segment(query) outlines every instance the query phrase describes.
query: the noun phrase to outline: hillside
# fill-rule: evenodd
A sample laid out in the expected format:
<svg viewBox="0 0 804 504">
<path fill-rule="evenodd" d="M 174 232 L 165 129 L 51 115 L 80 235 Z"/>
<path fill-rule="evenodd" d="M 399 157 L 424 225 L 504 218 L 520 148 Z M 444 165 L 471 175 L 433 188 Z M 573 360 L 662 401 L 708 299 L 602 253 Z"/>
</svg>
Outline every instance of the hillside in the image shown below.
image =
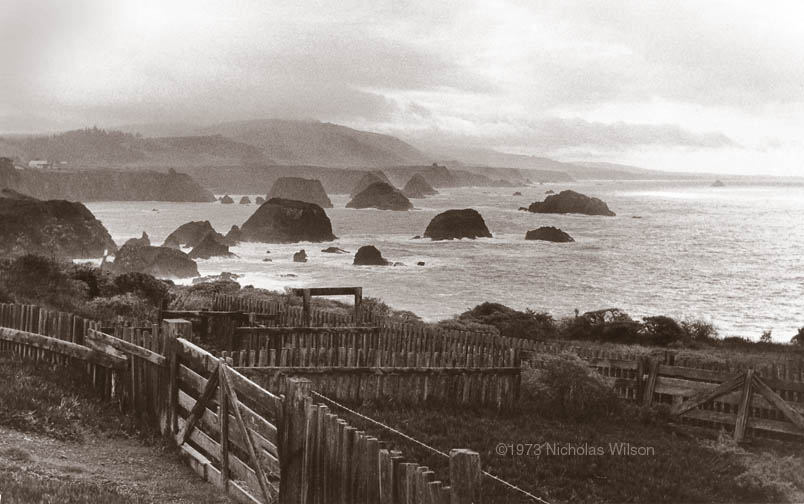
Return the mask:
<svg viewBox="0 0 804 504">
<path fill-rule="evenodd" d="M 357 130 L 335 124 L 312 121 L 298 121 L 271 119 L 223 123 L 200 129 L 197 133 L 205 135 L 219 135 L 260 148 L 272 159 L 279 164 L 313 165 L 335 167 L 372 167 L 396 165 L 428 163 L 432 161 L 428 156 L 409 144 L 391 136 Z"/>
<path fill-rule="evenodd" d="M 44 159 L 54 163 L 65 162 L 67 167 L 178 167 L 200 165 L 227 165 L 249 163 L 272 163 L 271 159 L 259 148 L 216 135 L 176 137 L 144 138 L 134 134 L 92 128 L 71 131 L 49 136 L 32 136 L 0 139 L 0 156 L 15 158 L 23 165 L 34 159 Z"/>
<path fill-rule="evenodd" d="M 45 200 L 60 199 L 72 201 L 163 201 L 190 202 L 210 202 L 215 200 L 214 196 L 188 175 L 171 171 L 167 173 L 151 171 L 137 171 L 92 170 L 72 172 L 58 172 L 28 169 L 24 170 L 13 169 L 0 171 L 0 188 L 7 188 Z"/>
</svg>

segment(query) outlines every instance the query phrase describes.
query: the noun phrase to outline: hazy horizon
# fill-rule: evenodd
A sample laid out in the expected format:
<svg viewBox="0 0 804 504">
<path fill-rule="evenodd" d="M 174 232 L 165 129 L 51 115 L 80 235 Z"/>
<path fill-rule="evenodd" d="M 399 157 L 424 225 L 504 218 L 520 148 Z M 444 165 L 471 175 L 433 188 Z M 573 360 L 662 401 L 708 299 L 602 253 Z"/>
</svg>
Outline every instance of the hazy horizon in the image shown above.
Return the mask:
<svg viewBox="0 0 804 504">
<path fill-rule="evenodd" d="M 148 123 L 187 123 L 195 125 L 264 118 L 311 119 L 397 136 L 417 147 L 487 148 L 506 153 L 542 156 L 564 161 L 603 161 L 668 171 L 787 176 L 804 176 L 804 34 L 797 25 L 804 10 L 797 2 L 776 2 L 771 6 L 745 2 L 616 3 L 503 1 L 422 3 L 406 2 L 297 3 L 293 5 L 240 1 L 224 5 L 212 2 L 105 2 L 94 0 L 70 2 L 10 0 L 0 6 L 3 43 L 0 50 L 6 68 L 0 80 L 0 131 L 7 133 L 49 133 L 95 126 L 107 129 Z"/>
</svg>

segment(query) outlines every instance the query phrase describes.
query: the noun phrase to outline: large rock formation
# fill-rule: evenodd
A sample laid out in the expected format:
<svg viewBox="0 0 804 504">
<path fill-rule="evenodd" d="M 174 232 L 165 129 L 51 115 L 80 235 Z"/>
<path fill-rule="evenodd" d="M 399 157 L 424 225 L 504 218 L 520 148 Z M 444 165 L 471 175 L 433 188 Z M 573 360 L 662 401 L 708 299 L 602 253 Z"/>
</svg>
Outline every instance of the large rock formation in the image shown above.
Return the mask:
<svg viewBox="0 0 804 504">
<path fill-rule="evenodd" d="M 167 237 L 163 245 L 168 247 L 175 248 L 179 246 L 193 248 L 197 245 L 210 233 L 221 243 L 225 243 L 225 238 L 216 231 L 208 220 L 204 221 L 191 221 L 180 226 Z"/>
<path fill-rule="evenodd" d="M 356 265 L 373 265 L 386 266 L 390 264 L 390 262 L 383 258 L 381 253 L 375 246 L 361 246 L 356 253 L 353 264 Z"/>
<path fill-rule="evenodd" d="M 121 248 L 117 253 L 111 268 L 115 273 L 141 272 L 160 278 L 186 278 L 200 276 L 195 261 L 182 251 L 166 247 L 144 246 L 137 247 L 127 246 Z"/>
<path fill-rule="evenodd" d="M 351 191 L 350 195 L 352 198 L 373 184 L 379 182 L 383 182 L 389 185 L 393 186 L 393 185 L 386 175 L 381 171 L 377 170 L 377 171 L 368 172 L 360 178 Z"/>
<path fill-rule="evenodd" d="M 528 208 L 529 212 L 540 213 L 574 213 L 590 215 L 615 216 L 616 214 L 609 209 L 605 202 L 597 198 L 587 196 L 583 194 L 570 190 L 564 190 L 558 194 L 547 196 L 543 202 L 534 202 Z"/>
<path fill-rule="evenodd" d="M 221 204 L 233 204 L 234 202 L 234 200 L 227 194 L 220 199 Z"/>
<path fill-rule="evenodd" d="M 149 236 L 144 230 L 140 238 L 132 238 L 128 240 L 124 243 L 124 246 L 150 246 L 151 242 Z"/>
<path fill-rule="evenodd" d="M 348 208 L 375 208 L 385 210 L 406 211 L 413 208 L 412 203 L 400 192 L 392 186 L 386 183 L 380 182 L 376 182 L 355 196 L 346 206 Z"/>
<path fill-rule="evenodd" d="M 480 237 L 493 237 L 488 229 L 482 216 L 475 209 L 453 209 L 441 213 L 435 216 L 428 225 L 424 233 L 424 237 L 428 237 L 434 240 L 446 240 L 468 238 L 472 239 Z"/>
<path fill-rule="evenodd" d="M 320 242 L 331 241 L 336 238 L 333 234 L 330 220 L 323 209 L 318 205 L 295 200 L 272 198 L 258 208 L 256 212 L 241 226 L 241 239 L 245 241 L 275 243 L 293 243 L 303 241 Z"/>
<path fill-rule="evenodd" d="M 224 243 L 229 246 L 237 246 L 242 239 L 242 233 L 240 229 L 237 225 L 233 225 L 227 233 L 224 238 Z"/>
<path fill-rule="evenodd" d="M 427 196 L 438 194 L 438 193 L 427 181 L 421 174 L 414 174 L 408 181 L 401 192 L 408 198 L 414 199 L 419 198 L 423 198 Z"/>
<path fill-rule="evenodd" d="M 242 196 L 239 202 L 241 205 L 250 204 L 251 204 L 251 201 L 249 197 L 247 196 Z"/>
<path fill-rule="evenodd" d="M 555 242 L 564 243 L 576 241 L 567 233 L 558 228 L 550 226 L 545 226 L 537 229 L 528 231 L 525 237 L 526 240 L 537 240 Z"/>
<path fill-rule="evenodd" d="M 118 248 L 106 229 L 83 204 L 59 200 L 42 201 L 4 188 L 0 193 L 0 256 L 8 257 L 29 254 L 36 254 L 66 258 L 93 258 L 102 257 L 106 251 L 112 253 Z"/>
<path fill-rule="evenodd" d="M 229 247 L 224 243 L 223 238 L 219 238 L 220 235 L 214 232 L 210 232 L 195 246 L 189 254 L 189 257 L 193 259 L 208 259 L 214 257 L 231 257 L 233 254 L 229 251 Z"/>
<path fill-rule="evenodd" d="M 277 198 L 301 201 L 309 203 L 313 203 L 323 208 L 332 208 L 333 206 L 321 182 L 316 179 L 308 179 L 297 177 L 281 177 L 274 182 L 267 196 L 267 199 Z"/>
</svg>

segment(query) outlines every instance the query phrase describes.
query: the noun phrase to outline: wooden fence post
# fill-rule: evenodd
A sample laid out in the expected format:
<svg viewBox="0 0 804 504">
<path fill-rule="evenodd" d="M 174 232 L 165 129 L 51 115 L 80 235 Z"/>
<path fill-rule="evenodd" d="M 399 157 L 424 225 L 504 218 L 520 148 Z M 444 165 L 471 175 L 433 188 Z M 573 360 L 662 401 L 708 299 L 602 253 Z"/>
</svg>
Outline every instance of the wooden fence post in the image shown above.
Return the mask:
<svg viewBox="0 0 804 504">
<path fill-rule="evenodd" d="M 169 364 L 169 380 L 167 406 L 167 411 L 165 417 L 166 422 L 162 428 L 162 434 L 165 435 L 169 434 L 174 439 L 178 432 L 178 367 L 177 344 L 176 340 L 180 337 L 189 340 L 192 334 L 192 326 L 190 322 L 182 319 L 167 319 L 162 321 L 162 332 L 165 339 L 166 356 Z"/>
<path fill-rule="evenodd" d="M 474 451 L 463 449 L 454 449 L 450 451 L 450 472 L 451 504 L 480 504 L 482 500 L 481 492 L 482 474 L 479 454 Z"/>
<path fill-rule="evenodd" d="M 746 372 L 745 377 L 745 381 L 741 395 L 734 432 L 734 440 L 739 443 L 743 440 L 751 407 L 754 368 L 749 368 Z"/>
<path fill-rule="evenodd" d="M 311 387 L 312 381 L 302 378 L 288 378 L 286 382 L 286 393 L 284 402 L 279 443 L 280 455 L 280 477 L 279 504 L 306 504 L 308 489 L 310 482 L 304 480 L 304 476 L 308 474 L 304 469 L 306 436 L 306 416 L 308 408 L 312 405 Z"/>
</svg>

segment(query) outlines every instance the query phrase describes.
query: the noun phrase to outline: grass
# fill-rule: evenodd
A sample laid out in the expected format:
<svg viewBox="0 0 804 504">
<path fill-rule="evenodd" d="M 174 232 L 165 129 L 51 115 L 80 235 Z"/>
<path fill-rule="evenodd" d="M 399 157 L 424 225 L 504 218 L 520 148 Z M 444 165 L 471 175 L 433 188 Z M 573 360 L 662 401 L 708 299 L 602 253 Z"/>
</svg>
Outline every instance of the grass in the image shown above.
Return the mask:
<svg viewBox="0 0 804 504">
<path fill-rule="evenodd" d="M 52 365 L 41 362 L 21 361 L 11 357 L 0 356 L 0 407 L 0 425 L 24 432 L 32 432 L 46 435 L 55 439 L 81 441 L 85 431 L 92 431 L 94 435 L 144 435 L 132 418 L 119 416 L 113 406 L 98 399 L 87 386 L 87 378 L 82 369 L 66 365 Z"/>
<path fill-rule="evenodd" d="M 22 503 L 84 504 L 89 503 L 130 504 L 142 504 L 150 501 L 137 496 L 128 495 L 113 487 L 96 482 L 58 477 L 28 466 L 21 466 L 15 463 L 7 463 L 3 461 L 3 456 L 8 457 L 8 454 L 0 454 L 0 497 L 3 503 L 15 504 Z"/>
</svg>

